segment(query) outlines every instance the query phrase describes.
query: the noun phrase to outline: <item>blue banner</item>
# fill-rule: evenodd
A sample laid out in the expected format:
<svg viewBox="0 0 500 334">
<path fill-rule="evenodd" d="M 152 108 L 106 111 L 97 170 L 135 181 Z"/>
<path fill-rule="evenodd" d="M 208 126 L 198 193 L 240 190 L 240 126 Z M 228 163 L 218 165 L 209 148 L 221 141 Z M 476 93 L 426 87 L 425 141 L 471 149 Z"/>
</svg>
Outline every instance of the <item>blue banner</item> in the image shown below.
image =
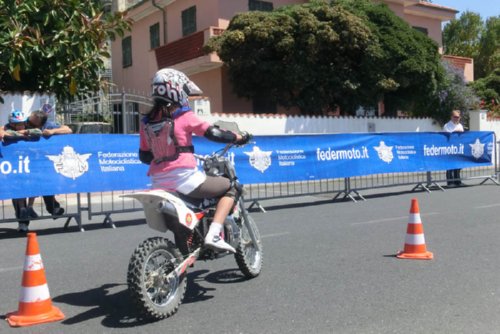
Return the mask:
<svg viewBox="0 0 500 334">
<path fill-rule="evenodd" d="M 230 159 L 234 162 L 241 182 L 245 184 L 313 180 L 359 176 L 384 173 L 432 171 L 492 165 L 492 155 L 494 144 L 494 132 L 472 132 L 458 133 L 390 133 L 274 136 L 256 136 L 251 144 L 233 150 L 228 153 Z M 4 141 L 0 147 L 0 199 L 4 199 L 54 194 L 146 189 L 151 185 L 147 173 L 148 166 L 140 163 L 138 156 L 139 137 L 135 135 L 86 134 L 82 135 L 60 135 L 32 140 Z M 209 154 L 222 148 L 223 144 L 214 143 L 199 137 L 194 137 L 194 145 L 198 154 Z"/>
</svg>

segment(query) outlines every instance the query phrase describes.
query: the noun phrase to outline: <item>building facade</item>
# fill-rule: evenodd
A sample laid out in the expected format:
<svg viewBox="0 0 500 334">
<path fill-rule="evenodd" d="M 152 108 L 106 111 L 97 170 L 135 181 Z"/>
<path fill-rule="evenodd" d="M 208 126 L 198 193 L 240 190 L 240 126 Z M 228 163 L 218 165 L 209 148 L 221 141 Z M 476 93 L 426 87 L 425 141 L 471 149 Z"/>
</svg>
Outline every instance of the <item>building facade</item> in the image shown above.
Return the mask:
<svg viewBox="0 0 500 334">
<path fill-rule="evenodd" d="M 271 10 L 284 5 L 297 4 L 308 2 L 303 0 L 275 0 L 271 1 L 245 0 L 116 0 L 113 4 L 114 10 L 127 11 L 127 15 L 134 20 L 133 29 L 122 38 L 117 38 L 112 44 L 112 74 L 113 82 L 117 87 L 149 94 L 152 76 L 160 68 L 171 67 L 185 72 L 204 92 L 210 99 L 212 112 L 237 113 L 258 113 L 269 112 L 256 103 L 236 97 L 233 93 L 228 77 L 221 61 L 215 53 L 205 55 L 202 51 L 203 45 L 213 36 L 221 34 L 227 27 L 232 17 L 237 13 L 253 10 Z M 455 18 L 457 11 L 451 8 L 417 0 L 384 0 L 391 10 L 415 28 L 425 33 L 442 47 L 441 23 Z M 278 107 L 277 113 L 295 113 Z"/>
</svg>

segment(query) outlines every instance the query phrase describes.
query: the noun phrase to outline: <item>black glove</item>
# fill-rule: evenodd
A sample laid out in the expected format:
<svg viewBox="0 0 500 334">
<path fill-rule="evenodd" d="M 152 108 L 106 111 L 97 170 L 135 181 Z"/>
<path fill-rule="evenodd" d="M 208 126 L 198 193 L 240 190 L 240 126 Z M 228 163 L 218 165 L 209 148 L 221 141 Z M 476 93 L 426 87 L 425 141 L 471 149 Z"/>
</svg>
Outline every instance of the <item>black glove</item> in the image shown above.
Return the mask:
<svg viewBox="0 0 500 334">
<path fill-rule="evenodd" d="M 139 148 L 139 158 L 142 163 L 149 165 L 153 161 L 154 157 L 151 151 L 147 151 L 141 150 Z"/>
<path fill-rule="evenodd" d="M 238 145 L 243 145 L 248 143 L 251 140 L 252 136 L 250 133 L 246 132 L 243 132 L 239 135 L 243 138 L 240 140 L 238 140 L 234 143 Z"/>
</svg>

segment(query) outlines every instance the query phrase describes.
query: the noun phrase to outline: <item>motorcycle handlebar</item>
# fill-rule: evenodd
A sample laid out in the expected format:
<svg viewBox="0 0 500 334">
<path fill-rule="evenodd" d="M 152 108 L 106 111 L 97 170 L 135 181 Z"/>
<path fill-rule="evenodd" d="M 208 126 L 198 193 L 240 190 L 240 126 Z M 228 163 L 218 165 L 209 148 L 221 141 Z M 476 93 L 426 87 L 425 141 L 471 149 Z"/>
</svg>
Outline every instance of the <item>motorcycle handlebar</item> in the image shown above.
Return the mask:
<svg viewBox="0 0 500 334">
<path fill-rule="evenodd" d="M 242 136 L 242 140 L 238 142 L 234 143 L 228 143 L 224 148 L 221 153 L 218 153 L 218 155 L 222 156 L 232 147 L 236 145 L 239 146 L 243 146 L 247 144 L 253 139 L 253 135 L 247 132 L 243 132 L 239 134 Z M 195 158 L 196 158 L 202 161 L 206 161 L 207 159 L 203 156 L 196 154 L 194 154 Z"/>
</svg>

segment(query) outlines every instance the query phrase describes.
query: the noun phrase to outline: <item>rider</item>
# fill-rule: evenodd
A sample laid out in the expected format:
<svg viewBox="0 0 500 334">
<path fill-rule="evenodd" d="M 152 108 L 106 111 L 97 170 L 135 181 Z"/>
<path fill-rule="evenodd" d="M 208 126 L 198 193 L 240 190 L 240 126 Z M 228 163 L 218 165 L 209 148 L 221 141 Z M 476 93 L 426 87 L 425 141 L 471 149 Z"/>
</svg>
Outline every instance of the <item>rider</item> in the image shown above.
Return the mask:
<svg viewBox="0 0 500 334">
<path fill-rule="evenodd" d="M 154 76 L 152 86 L 153 108 L 145 113 L 140 125 L 140 140 L 139 157 L 142 162 L 150 165 L 148 173 L 152 181 L 152 187 L 178 192 L 193 198 L 219 198 L 213 221 L 205 238 L 205 244 L 210 247 L 222 250 L 226 250 L 234 253 L 235 249 L 220 237 L 224 222 L 235 202 L 238 190 L 226 177 L 220 177 L 208 176 L 198 170 L 195 158 L 193 154 L 192 135 L 204 136 L 210 140 L 222 143 L 230 143 L 243 144 L 249 141 L 249 135 L 235 133 L 218 128 L 198 118 L 190 108 L 187 96 L 200 95 L 202 90 L 183 73 L 174 69 L 165 68 L 158 71 Z"/>
</svg>

